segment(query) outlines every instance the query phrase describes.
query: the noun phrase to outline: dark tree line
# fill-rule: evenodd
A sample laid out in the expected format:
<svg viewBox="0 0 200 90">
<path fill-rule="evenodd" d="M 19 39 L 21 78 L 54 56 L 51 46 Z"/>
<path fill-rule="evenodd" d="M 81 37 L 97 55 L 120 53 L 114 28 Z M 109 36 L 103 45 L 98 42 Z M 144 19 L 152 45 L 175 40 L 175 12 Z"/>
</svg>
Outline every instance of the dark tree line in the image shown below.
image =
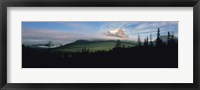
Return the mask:
<svg viewBox="0 0 200 90">
<path fill-rule="evenodd" d="M 168 30 L 167 37 L 167 41 L 163 41 L 160 34 L 160 30 L 158 27 L 157 33 L 157 37 L 153 42 L 152 37 L 151 33 L 149 37 L 147 36 L 144 40 L 144 42 L 142 46 L 140 39 L 140 37 L 138 34 L 138 38 L 137 47 L 170 47 L 177 46 L 178 42 L 176 42 L 176 40 L 173 34 L 173 31 L 171 34 Z M 149 38 L 150 36 L 150 40 Z"/>
</svg>

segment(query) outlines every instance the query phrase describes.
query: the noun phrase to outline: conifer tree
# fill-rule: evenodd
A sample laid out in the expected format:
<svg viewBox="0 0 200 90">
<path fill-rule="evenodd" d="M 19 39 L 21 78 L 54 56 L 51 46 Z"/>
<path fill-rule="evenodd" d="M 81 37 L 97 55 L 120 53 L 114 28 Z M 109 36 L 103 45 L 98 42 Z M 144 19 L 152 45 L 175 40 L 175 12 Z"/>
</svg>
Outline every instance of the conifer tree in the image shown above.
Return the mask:
<svg viewBox="0 0 200 90">
<path fill-rule="evenodd" d="M 148 35 L 146 40 L 147 46 L 149 46 L 148 37 Z"/>
<path fill-rule="evenodd" d="M 140 35 L 138 33 L 138 39 L 137 46 L 140 47 L 141 45 Z"/>
<path fill-rule="evenodd" d="M 153 44 L 152 39 L 152 35 L 150 33 L 150 45 L 152 48 Z"/>
<path fill-rule="evenodd" d="M 168 34 L 167 38 L 168 38 L 167 42 L 168 46 L 170 46 L 171 40 L 170 41 L 171 37 L 170 32 L 168 32 Z"/>
<path fill-rule="evenodd" d="M 162 45 L 162 41 L 160 37 L 160 29 L 158 27 L 157 33 L 156 46 L 159 47 Z"/>
<path fill-rule="evenodd" d="M 118 48 L 121 47 L 121 41 L 119 40 L 118 39 L 115 46 Z"/>
</svg>

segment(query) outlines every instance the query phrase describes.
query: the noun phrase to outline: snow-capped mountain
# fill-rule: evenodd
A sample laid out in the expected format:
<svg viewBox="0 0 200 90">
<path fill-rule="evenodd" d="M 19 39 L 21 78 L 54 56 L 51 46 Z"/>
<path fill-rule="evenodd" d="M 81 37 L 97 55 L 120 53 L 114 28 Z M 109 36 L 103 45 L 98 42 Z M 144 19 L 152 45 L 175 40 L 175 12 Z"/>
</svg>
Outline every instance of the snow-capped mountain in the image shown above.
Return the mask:
<svg viewBox="0 0 200 90">
<path fill-rule="evenodd" d="M 124 29 L 118 28 L 116 29 L 107 31 L 106 35 L 109 36 L 114 36 L 122 38 L 128 38 L 128 37 L 123 30 Z"/>
</svg>

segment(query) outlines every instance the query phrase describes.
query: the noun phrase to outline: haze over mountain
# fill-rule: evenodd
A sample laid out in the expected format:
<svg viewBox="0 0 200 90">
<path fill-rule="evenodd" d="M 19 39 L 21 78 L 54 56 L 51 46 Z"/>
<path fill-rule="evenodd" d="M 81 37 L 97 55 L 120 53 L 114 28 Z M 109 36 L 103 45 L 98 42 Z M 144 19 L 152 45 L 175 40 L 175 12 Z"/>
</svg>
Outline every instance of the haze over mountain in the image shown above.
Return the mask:
<svg viewBox="0 0 200 90">
<path fill-rule="evenodd" d="M 92 52 L 100 50 L 100 51 L 104 50 L 105 51 L 112 50 L 115 46 L 117 41 L 115 40 L 95 40 L 91 41 L 85 40 L 77 40 L 77 41 L 70 43 L 53 49 L 64 52 L 81 52 L 83 48 L 84 49 L 87 49 L 91 51 Z M 137 42 L 124 40 L 122 41 L 121 42 L 121 43 L 124 48 L 129 47 L 133 47 L 137 44 L 135 43 Z"/>
</svg>

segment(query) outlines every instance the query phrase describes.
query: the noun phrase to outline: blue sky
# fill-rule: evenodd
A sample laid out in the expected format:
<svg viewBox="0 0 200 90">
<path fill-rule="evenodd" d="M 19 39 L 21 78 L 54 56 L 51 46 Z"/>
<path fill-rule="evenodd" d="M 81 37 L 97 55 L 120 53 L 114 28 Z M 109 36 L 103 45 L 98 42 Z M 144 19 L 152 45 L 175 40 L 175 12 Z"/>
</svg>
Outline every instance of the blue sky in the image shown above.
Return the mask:
<svg viewBox="0 0 200 90">
<path fill-rule="evenodd" d="M 115 22 L 110 22 L 104 21 L 106 22 L 22 22 L 22 42 L 25 43 L 32 44 L 41 43 L 45 43 L 49 41 L 51 41 L 63 44 L 69 43 L 75 41 L 79 39 L 93 40 L 94 39 L 121 39 L 118 37 L 111 36 L 107 36 L 104 34 L 111 30 L 113 30 L 117 28 L 121 28 L 125 33 L 129 37 L 126 39 L 131 40 L 137 40 L 138 33 L 140 35 L 141 39 L 143 39 L 151 34 L 152 34 L 154 40 L 156 37 L 157 28 L 160 28 L 161 34 L 162 35 L 167 35 L 167 32 L 173 32 L 175 36 L 178 36 L 178 22 L 176 21 L 169 21 L 149 22 L 141 21 L 133 22 L 135 21 L 129 22 L 121 22 L 123 21 Z"/>
</svg>

